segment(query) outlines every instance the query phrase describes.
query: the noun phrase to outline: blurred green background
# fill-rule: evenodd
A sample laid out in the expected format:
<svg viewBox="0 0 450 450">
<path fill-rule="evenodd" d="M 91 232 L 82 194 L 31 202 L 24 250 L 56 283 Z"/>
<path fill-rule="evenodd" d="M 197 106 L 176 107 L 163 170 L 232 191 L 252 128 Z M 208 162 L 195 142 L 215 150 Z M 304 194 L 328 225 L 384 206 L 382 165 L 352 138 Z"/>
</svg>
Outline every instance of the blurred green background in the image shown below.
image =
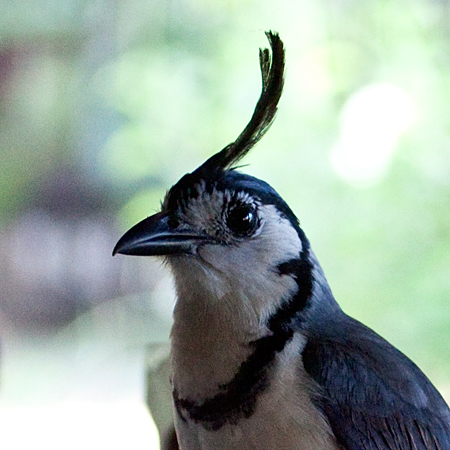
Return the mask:
<svg viewBox="0 0 450 450">
<path fill-rule="evenodd" d="M 413 359 L 450 400 L 450 2 L 444 0 L 372 1 L 294 0 L 270 1 L 180 0 L 0 1 L 0 337 L 2 344 L 0 376 L 0 447 L 9 449 L 110 448 L 157 449 L 154 427 L 145 408 L 145 361 L 148 344 L 167 341 L 174 298 L 170 278 L 158 262 L 147 258 L 110 257 L 115 242 L 128 227 L 157 210 L 166 189 L 236 137 L 249 120 L 260 91 L 258 48 L 267 46 L 264 30 L 278 30 L 288 49 L 285 90 L 273 128 L 247 158 L 245 171 L 271 183 L 296 212 L 325 271 L 337 299 L 345 311 L 375 329 Z"/>
</svg>

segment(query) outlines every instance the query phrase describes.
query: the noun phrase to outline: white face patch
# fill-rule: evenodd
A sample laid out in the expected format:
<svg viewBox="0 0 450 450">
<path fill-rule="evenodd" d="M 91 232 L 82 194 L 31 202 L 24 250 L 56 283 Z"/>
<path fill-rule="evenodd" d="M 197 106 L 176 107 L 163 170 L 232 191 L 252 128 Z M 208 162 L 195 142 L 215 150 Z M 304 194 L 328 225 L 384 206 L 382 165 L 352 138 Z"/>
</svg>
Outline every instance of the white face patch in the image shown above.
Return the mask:
<svg viewBox="0 0 450 450">
<path fill-rule="evenodd" d="M 207 234 L 217 239 L 217 243 L 200 245 L 195 256 L 169 258 L 179 290 L 179 299 L 190 295 L 188 290 L 197 288 L 203 292 L 202 297 L 207 297 L 209 302 L 226 302 L 228 308 L 251 309 L 259 322 L 263 323 L 283 300 L 293 295 L 298 287 L 295 281 L 291 276 L 280 276 L 277 270 L 278 265 L 290 259 L 298 258 L 302 248 L 300 238 L 289 220 L 280 213 L 274 205 L 263 205 L 244 192 L 233 193 L 227 190 L 223 192 L 214 189 L 212 193 L 204 192 L 190 202 L 185 211 L 179 217 L 181 227 L 185 226 L 201 234 Z M 254 204 L 258 218 L 258 227 L 251 235 L 243 237 L 235 236 L 227 227 L 226 218 L 226 207 L 233 201 Z"/>
<path fill-rule="evenodd" d="M 217 277 L 221 279 L 224 284 L 228 284 L 235 292 L 240 292 L 244 299 L 250 302 L 260 320 L 265 321 L 270 314 L 280 305 L 281 301 L 293 295 L 297 288 L 296 282 L 289 276 L 280 276 L 277 269 L 279 264 L 293 258 L 298 258 L 301 251 L 301 242 L 296 231 L 287 219 L 281 216 L 274 205 L 265 205 L 260 207 L 259 212 L 261 220 L 261 227 L 255 235 L 235 245 L 223 246 L 206 245 L 199 248 L 198 253 L 200 260 L 217 273 Z"/>
</svg>

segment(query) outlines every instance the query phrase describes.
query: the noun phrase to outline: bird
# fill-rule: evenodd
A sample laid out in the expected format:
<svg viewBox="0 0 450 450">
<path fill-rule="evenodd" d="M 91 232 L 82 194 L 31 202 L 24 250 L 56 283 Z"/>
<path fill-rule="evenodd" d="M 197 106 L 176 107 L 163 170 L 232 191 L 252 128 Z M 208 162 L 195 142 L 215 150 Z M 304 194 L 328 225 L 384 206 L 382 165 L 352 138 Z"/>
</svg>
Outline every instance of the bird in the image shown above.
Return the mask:
<svg viewBox="0 0 450 450">
<path fill-rule="evenodd" d="M 126 232 L 116 244 L 113 253 L 161 257 L 171 270 L 174 279 L 176 295 L 171 333 L 171 378 L 176 436 L 180 450 L 450 450 L 450 410 L 442 396 L 416 364 L 374 331 L 343 312 L 334 297 L 323 271 L 295 214 L 278 193 L 266 182 L 241 172 L 239 162 L 269 129 L 275 117 L 285 78 L 285 47 L 278 33 L 270 31 L 266 33 L 270 46 L 259 53 L 262 89 L 251 119 L 236 140 L 209 158 L 194 171 L 185 175 L 167 191 L 159 212 L 143 220 Z"/>
</svg>

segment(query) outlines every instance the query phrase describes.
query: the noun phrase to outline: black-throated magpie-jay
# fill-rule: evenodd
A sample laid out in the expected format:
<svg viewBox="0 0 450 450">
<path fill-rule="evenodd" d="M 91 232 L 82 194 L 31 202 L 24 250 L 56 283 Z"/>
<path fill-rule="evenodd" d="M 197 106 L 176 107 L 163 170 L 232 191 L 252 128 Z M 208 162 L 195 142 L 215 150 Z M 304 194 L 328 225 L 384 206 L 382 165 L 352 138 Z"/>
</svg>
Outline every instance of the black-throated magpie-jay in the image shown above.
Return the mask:
<svg viewBox="0 0 450 450">
<path fill-rule="evenodd" d="M 335 301 L 322 270 L 294 213 L 271 186 L 235 169 L 237 163 L 265 133 L 273 121 L 283 86 L 284 70 L 284 46 L 277 33 L 268 32 L 272 55 L 268 49 L 260 51 L 262 92 L 250 122 L 236 140 L 211 157 L 197 169 L 181 178 L 167 193 L 160 212 L 142 221 L 126 233 L 115 246 L 114 253 L 163 256 L 174 274 L 177 295 L 171 339 L 172 384 L 177 436 L 181 450 L 450 450 L 450 411 L 442 397 L 416 365 L 379 335 L 343 312 Z"/>
</svg>

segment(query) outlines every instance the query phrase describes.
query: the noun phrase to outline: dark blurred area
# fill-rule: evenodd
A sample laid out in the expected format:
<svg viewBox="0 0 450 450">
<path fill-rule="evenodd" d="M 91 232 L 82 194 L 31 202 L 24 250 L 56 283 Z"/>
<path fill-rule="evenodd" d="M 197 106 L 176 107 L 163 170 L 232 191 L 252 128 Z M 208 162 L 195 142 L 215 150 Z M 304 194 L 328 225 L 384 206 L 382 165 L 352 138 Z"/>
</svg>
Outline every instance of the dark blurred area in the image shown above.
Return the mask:
<svg viewBox="0 0 450 450">
<path fill-rule="evenodd" d="M 0 415 L 6 431 L 0 435 L 1 448 L 38 448 L 157 448 L 154 428 L 145 407 L 147 346 L 168 340 L 174 296 L 169 275 L 156 260 L 141 258 L 110 257 L 114 244 L 128 227 L 157 210 L 165 191 L 184 174 L 234 139 L 249 119 L 260 90 L 257 48 L 266 45 L 264 30 L 278 30 L 287 47 L 286 86 L 275 125 L 245 162 L 252 165 L 245 170 L 271 183 L 295 210 L 321 261 L 339 303 L 349 313 L 375 329 L 412 358 L 449 399 L 450 393 L 450 72 L 450 3 L 446 1 L 414 0 L 409 2 L 306 0 L 270 1 L 98 1 L 50 0 L 3 2 L 0 6 L 0 332 L 2 350 L 0 370 Z M 77 438 L 70 444 L 64 440 L 75 432 Z"/>
</svg>

